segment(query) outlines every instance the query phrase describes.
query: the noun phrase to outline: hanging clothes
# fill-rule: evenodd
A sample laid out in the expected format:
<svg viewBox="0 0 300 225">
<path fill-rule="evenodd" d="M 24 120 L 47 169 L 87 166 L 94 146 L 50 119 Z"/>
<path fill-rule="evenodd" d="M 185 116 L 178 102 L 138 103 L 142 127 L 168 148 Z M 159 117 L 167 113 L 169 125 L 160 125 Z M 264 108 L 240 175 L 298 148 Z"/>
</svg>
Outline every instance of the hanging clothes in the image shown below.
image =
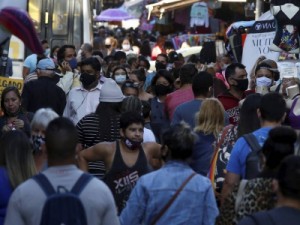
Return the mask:
<svg viewBox="0 0 300 225">
<path fill-rule="evenodd" d="M 191 16 L 190 23 L 190 27 L 199 26 L 205 26 L 206 28 L 209 27 L 209 16 L 207 4 L 206 2 L 197 2 L 199 3 L 194 3 L 191 8 L 190 18 Z"/>
</svg>

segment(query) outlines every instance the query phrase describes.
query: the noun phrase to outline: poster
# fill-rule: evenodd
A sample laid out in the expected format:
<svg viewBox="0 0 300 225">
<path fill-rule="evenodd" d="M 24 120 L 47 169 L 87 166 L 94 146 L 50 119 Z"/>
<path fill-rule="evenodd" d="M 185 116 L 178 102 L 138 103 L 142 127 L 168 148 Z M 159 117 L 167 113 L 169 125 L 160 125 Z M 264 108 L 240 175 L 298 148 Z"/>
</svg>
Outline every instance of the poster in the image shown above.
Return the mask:
<svg viewBox="0 0 300 225">
<path fill-rule="evenodd" d="M 24 83 L 23 79 L 13 78 L 8 77 L 4 77 L 0 76 L 0 97 L 2 92 L 6 87 L 10 86 L 14 86 L 17 87 L 20 93 L 22 93 L 22 91 Z"/>
<path fill-rule="evenodd" d="M 249 76 L 252 68 L 257 60 L 260 56 L 264 56 L 269 59 L 277 61 L 280 54 L 279 52 L 275 52 L 270 50 L 270 46 L 272 45 L 275 35 L 275 31 L 276 27 L 275 20 L 269 20 L 265 21 L 256 21 L 252 27 L 247 35 L 244 45 L 242 59 L 242 64 L 246 65 L 246 70 Z"/>
</svg>

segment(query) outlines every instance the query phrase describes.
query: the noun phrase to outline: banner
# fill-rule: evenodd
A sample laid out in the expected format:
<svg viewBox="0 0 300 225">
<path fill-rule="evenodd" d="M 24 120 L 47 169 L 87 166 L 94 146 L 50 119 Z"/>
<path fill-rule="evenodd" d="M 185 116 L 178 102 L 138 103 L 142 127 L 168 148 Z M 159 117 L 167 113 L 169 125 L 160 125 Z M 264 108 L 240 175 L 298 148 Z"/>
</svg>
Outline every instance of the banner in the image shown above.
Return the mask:
<svg viewBox="0 0 300 225">
<path fill-rule="evenodd" d="M 254 65 L 256 61 L 260 56 L 264 56 L 269 59 L 277 61 L 280 54 L 279 52 L 275 52 L 270 50 L 270 46 L 272 45 L 275 35 L 275 31 L 276 27 L 275 20 L 268 20 L 266 21 L 256 21 L 251 28 L 246 38 L 244 45 L 242 59 L 242 64 L 246 65 L 246 70 L 249 76 L 251 71 L 251 70 Z"/>
<path fill-rule="evenodd" d="M 24 83 L 23 79 L 17 79 L 13 78 L 5 77 L 0 76 L 0 97 L 2 93 L 2 92 L 5 88 L 9 86 L 13 86 L 17 87 L 20 93 L 22 93 L 22 91 Z"/>
</svg>

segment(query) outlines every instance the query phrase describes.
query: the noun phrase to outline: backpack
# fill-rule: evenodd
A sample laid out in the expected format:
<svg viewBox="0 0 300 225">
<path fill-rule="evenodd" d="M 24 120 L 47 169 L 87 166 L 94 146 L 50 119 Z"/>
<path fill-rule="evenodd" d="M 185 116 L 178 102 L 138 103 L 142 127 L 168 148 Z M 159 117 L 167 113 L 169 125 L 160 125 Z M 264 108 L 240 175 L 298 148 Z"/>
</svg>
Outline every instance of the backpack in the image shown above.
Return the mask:
<svg viewBox="0 0 300 225">
<path fill-rule="evenodd" d="M 58 186 L 56 192 L 53 187 L 47 178 L 44 174 L 39 174 L 33 177 L 33 178 L 45 192 L 47 199 L 44 205 L 41 218 L 40 225 L 87 225 L 87 219 L 83 205 L 79 197 L 80 193 L 92 178 L 92 176 L 88 174 L 83 173 L 79 178 L 73 187 L 71 191 L 69 191 L 63 186 Z"/>
<path fill-rule="evenodd" d="M 261 171 L 261 155 L 262 153 L 260 144 L 258 142 L 257 138 L 251 133 L 243 135 L 243 137 L 246 141 L 250 147 L 251 151 L 246 158 L 246 168 L 245 179 L 250 179 L 257 178 L 259 174 Z"/>
<path fill-rule="evenodd" d="M 214 152 L 211 162 L 208 175 L 209 179 L 210 179 L 214 189 L 216 197 L 217 197 L 218 199 L 222 189 L 223 183 L 225 179 L 226 169 L 227 164 L 229 160 L 233 146 L 237 138 L 237 126 L 234 126 L 230 124 L 224 128 L 216 141 Z"/>
</svg>

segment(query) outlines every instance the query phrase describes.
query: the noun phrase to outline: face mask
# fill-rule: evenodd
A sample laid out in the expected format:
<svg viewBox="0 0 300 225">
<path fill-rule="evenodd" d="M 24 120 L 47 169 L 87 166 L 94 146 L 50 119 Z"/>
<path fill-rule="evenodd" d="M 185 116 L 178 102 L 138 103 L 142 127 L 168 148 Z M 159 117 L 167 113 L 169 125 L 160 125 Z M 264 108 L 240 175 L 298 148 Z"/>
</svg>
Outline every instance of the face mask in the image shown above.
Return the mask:
<svg viewBox="0 0 300 225">
<path fill-rule="evenodd" d="M 130 45 L 128 44 L 123 44 L 122 46 L 123 50 L 127 51 L 130 50 Z"/>
<path fill-rule="evenodd" d="M 161 69 L 166 69 L 166 65 L 160 62 L 156 62 L 155 65 L 156 71 L 163 70 Z"/>
<path fill-rule="evenodd" d="M 41 150 L 41 145 L 45 142 L 45 138 L 39 135 L 32 135 L 31 138 L 31 140 L 33 148 L 33 153 L 35 154 L 39 152 L 41 152 L 42 148 Z"/>
<path fill-rule="evenodd" d="M 127 148 L 129 148 L 131 150 L 135 150 L 142 147 L 141 146 L 141 145 L 143 141 L 144 140 L 140 141 L 134 141 L 127 138 L 124 138 L 124 142 Z"/>
<path fill-rule="evenodd" d="M 256 79 L 256 85 L 259 86 L 263 86 L 270 87 L 272 84 L 272 80 L 269 78 L 262 76 L 264 77 L 260 77 Z"/>
<path fill-rule="evenodd" d="M 234 85 L 235 87 L 241 91 L 244 91 L 248 89 L 248 82 L 249 82 L 247 78 L 245 79 L 236 79 L 232 78 L 237 82 L 237 85 Z"/>
<path fill-rule="evenodd" d="M 220 69 L 223 71 L 227 70 L 225 69 L 231 64 L 223 64 L 222 68 Z"/>
<path fill-rule="evenodd" d="M 80 80 L 83 86 L 86 87 L 90 86 L 91 84 L 95 82 L 97 77 L 95 76 L 97 75 L 91 75 L 87 73 L 81 73 L 80 78 Z"/>
<path fill-rule="evenodd" d="M 160 85 L 155 85 L 154 90 L 156 95 L 159 96 L 163 96 L 168 94 L 172 92 L 171 87 L 169 86 L 164 86 L 166 85 L 158 84 Z"/>
<path fill-rule="evenodd" d="M 50 48 L 46 48 L 48 49 L 45 49 L 44 54 L 47 58 L 50 54 Z"/>
<path fill-rule="evenodd" d="M 105 45 L 105 48 L 109 49 L 110 47 L 111 49 L 111 45 Z"/>
<path fill-rule="evenodd" d="M 72 69 L 73 70 L 77 68 L 77 62 L 76 58 L 73 58 L 69 61 L 68 62 L 69 64 Z"/>
<path fill-rule="evenodd" d="M 115 75 L 115 79 L 116 83 L 120 84 L 125 82 L 126 78 L 126 75 Z"/>
</svg>

